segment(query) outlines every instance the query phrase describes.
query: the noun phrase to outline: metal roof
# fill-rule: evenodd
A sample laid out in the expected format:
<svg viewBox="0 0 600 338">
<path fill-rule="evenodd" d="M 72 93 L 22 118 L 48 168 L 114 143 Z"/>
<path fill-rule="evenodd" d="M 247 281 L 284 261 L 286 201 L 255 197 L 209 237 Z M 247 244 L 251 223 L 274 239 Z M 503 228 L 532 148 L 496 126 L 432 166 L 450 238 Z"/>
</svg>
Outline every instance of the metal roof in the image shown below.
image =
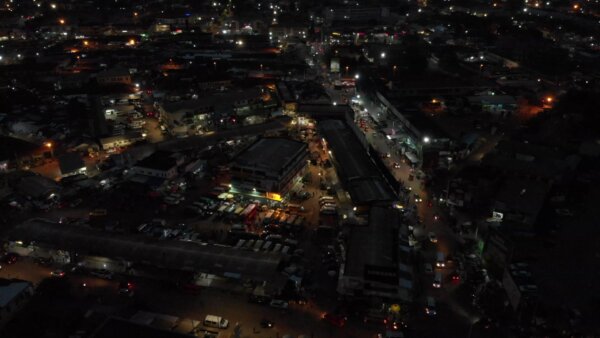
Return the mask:
<svg viewBox="0 0 600 338">
<path fill-rule="evenodd" d="M 275 278 L 277 274 L 277 269 L 282 259 L 280 255 L 275 253 L 247 251 L 227 246 L 220 245 L 202 244 L 172 240 L 160 240 L 140 235 L 131 235 L 110 233 L 95 229 L 81 226 L 60 224 L 40 219 L 32 219 L 18 226 L 8 235 L 11 240 L 31 241 L 50 246 L 54 248 L 76 252 L 80 254 L 102 256 L 112 258 L 118 258 L 133 262 L 150 264 L 154 266 L 224 275 L 238 274 L 242 278 L 252 278 L 256 280 L 269 281 Z"/>
</svg>

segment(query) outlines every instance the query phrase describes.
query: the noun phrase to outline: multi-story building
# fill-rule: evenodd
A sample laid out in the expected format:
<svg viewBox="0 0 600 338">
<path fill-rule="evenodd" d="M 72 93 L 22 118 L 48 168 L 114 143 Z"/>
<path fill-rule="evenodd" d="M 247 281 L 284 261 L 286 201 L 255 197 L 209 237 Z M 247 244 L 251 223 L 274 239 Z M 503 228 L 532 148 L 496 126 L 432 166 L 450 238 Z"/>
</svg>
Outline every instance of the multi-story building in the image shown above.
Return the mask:
<svg viewBox="0 0 600 338">
<path fill-rule="evenodd" d="M 177 167 L 183 163 L 183 157 L 181 154 L 168 152 L 159 151 L 137 162 L 132 169 L 135 174 L 159 178 L 166 179 L 171 179 L 176 177 L 178 172 Z"/>
<path fill-rule="evenodd" d="M 304 172 L 308 158 L 308 149 L 306 143 L 280 138 L 261 138 L 239 154 L 235 159 L 231 167 L 232 185 L 234 189 L 259 193 L 264 195 L 268 198 L 278 199 L 288 193 L 293 184 L 299 180 Z"/>
</svg>

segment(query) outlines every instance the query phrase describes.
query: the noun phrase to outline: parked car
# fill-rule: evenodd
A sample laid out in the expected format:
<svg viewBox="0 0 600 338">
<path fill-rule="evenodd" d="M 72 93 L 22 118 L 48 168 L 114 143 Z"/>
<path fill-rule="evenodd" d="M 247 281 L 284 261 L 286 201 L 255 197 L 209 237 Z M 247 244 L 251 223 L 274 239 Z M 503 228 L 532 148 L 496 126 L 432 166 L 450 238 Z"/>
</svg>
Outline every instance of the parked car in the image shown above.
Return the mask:
<svg viewBox="0 0 600 338">
<path fill-rule="evenodd" d="M 430 242 L 434 243 L 437 243 L 437 237 L 435 233 L 431 232 L 429 232 L 428 237 L 430 241 Z"/>
<path fill-rule="evenodd" d="M 17 254 L 13 253 L 7 253 L 4 257 L 4 262 L 10 265 L 16 263 L 18 259 L 19 256 Z"/>
<path fill-rule="evenodd" d="M 429 274 L 433 273 L 433 269 L 432 264 L 428 263 L 427 263 L 424 265 L 425 269 L 424 268 L 425 272 L 425 273 Z"/>
<path fill-rule="evenodd" d="M 344 326 L 346 322 L 347 318 L 344 316 L 329 313 L 325 313 L 324 315 L 323 313 L 322 319 L 332 325 L 340 328 Z"/>
<path fill-rule="evenodd" d="M 274 308 L 283 309 L 287 309 L 288 307 L 288 302 L 287 302 L 283 300 L 273 299 L 270 303 L 269 305 Z"/>
<path fill-rule="evenodd" d="M 128 296 L 130 297 L 134 295 L 134 284 L 131 282 L 125 281 L 121 281 L 119 284 L 119 294 Z"/>
<path fill-rule="evenodd" d="M 265 318 L 263 318 L 260 322 L 260 326 L 263 328 L 270 328 L 274 327 L 274 323 L 271 321 Z"/>
<path fill-rule="evenodd" d="M 90 274 L 99 278 L 105 279 L 112 280 L 114 276 L 113 273 L 105 269 L 100 269 L 102 270 L 92 270 L 90 273 Z"/>
<path fill-rule="evenodd" d="M 65 272 L 63 270 L 59 269 L 55 270 L 50 273 L 52 277 L 56 277 L 61 278 L 65 276 Z"/>
<path fill-rule="evenodd" d="M 573 216 L 574 216 L 574 214 L 570 209 L 562 208 L 560 209 L 556 209 L 555 211 L 557 215 L 570 217 Z"/>
</svg>

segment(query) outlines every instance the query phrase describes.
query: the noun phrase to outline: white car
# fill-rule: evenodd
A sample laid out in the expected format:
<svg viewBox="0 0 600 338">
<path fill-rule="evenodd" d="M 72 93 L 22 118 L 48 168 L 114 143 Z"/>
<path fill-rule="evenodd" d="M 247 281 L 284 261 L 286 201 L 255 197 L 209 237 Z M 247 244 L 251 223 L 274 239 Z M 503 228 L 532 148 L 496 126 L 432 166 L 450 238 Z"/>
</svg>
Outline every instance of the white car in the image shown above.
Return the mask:
<svg viewBox="0 0 600 338">
<path fill-rule="evenodd" d="M 430 241 L 430 242 L 435 243 L 437 243 L 438 240 L 436 235 L 434 234 L 436 233 L 430 232 L 429 231 L 428 237 Z"/>
<path fill-rule="evenodd" d="M 564 208 L 560 209 L 557 209 L 555 210 L 556 214 L 560 215 L 561 216 L 574 216 L 573 212 L 571 210 Z"/>
<path fill-rule="evenodd" d="M 270 302 L 270 306 L 275 308 L 282 309 L 287 309 L 288 307 L 288 302 L 282 300 L 274 299 Z"/>
</svg>

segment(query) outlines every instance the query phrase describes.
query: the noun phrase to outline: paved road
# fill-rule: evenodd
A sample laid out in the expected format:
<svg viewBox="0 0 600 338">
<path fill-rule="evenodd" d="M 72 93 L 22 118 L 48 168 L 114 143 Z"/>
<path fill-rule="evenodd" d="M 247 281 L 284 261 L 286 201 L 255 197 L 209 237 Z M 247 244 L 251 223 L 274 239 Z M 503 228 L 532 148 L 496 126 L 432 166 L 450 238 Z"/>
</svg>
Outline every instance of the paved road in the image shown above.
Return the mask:
<svg viewBox="0 0 600 338">
<path fill-rule="evenodd" d="M 270 338 L 281 337 L 285 334 L 299 335 L 304 333 L 307 337 L 326 338 L 375 337 L 375 333 L 358 323 L 350 323 L 342 328 L 336 328 L 321 320 L 322 313 L 331 309 L 321 308 L 314 300 L 305 305 L 290 304 L 288 312 L 266 306 L 247 302 L 245 295 L 214 289 L 204 289 L 198 294 L 189 294 L 163 282 L 136 277 L 117 276 L 112 280 L 101 279 L 88 275 L 72 274 L 67 272 L 64 278 L 70 286 L 70 298 L 89 297 L 97 298 L 105 312 L 116 313 L 128 306 L 133 306 L 137 309 L 175 316 L 200 321 L 208 314 L 218 315 L 228 319 L 232 325 L 225 331 L 232 333 L 235 323 L 240 323 L 244 337 Z M 17 263 L 4 267 L 0 272 L 1 278 L 17 278 L 28 280 L 37 285 L 45 278 L 50 278 L 50 272 L 56 267 L 45 267 L 37 265 L 27 258 L 21 258 Z M 119 296 L 118 287 L 120 281 L 133 282 L 135 292 L 133 297 Z M 271 329 L 260 328 L 260 320 L 266 317 L 275 323 L 275 327 Z M 70 301 L 65 299 L 66 304 Z"/>
<path fill-rule="evenodd" d="M 381 154 L 390 154 L 390 158 L 384 158 L 384 161 L 396 179 L 404 184 L 411 192 L 409 202 L 404 207 L 411 209 L 416 208 L 416 215 L 421 221 L 420 225 L 414 222 L 414 235 L 421 243 L 420 252 L 424 262 L 435 266 L 436 252 L 442 252 L 446 255 L 457 253 L 462 239 L 454 233 L 446 223 L 446 211 L 439 201 L 439 197 L 434 198 L 417 175 L 418 170 L 413 170 L 405 158 L 398 155 L 397 150 L 390 141 L 386 139 L 384 135 L 380 133 L 370 119 L 366 119 L 368 128 L 365 134 L 368 142 Z M 444 269 L 435 269 L 442 273 L 444 282 L 441 289 L 432 288 L 433 274 L 423 274 L 424 267 L 419 265 L 416 269 L 420 275 L 419 282 L 425 291 L 417 299 L 415 319 L 413 323 L 420 337 L 437 337 L 441 335 L 466 336 L 470 325 L 477 317 L 472 310 L 462 306 L 455 296 L 457 285 L 452 283 L 449 276 L 455 269 L 454 265 L 450 264 Z M 436 299 L 439 314 L 434 319 L 425 315 L 424 308 L 428 295 Z M 378 119 L 386 119 L 385 115 L 375 105 L 367 105 L 369 113 Z M 428 233 L 435 233 L 438 243 L 431 243 L 428 238 Z M 416 196 L 421 198 L 422 202 L 416 203 Z M 409 175 L 415 178 L 409 180 Z M 392 124 L 382 120 L 383 123 Z"/>
</svg>

